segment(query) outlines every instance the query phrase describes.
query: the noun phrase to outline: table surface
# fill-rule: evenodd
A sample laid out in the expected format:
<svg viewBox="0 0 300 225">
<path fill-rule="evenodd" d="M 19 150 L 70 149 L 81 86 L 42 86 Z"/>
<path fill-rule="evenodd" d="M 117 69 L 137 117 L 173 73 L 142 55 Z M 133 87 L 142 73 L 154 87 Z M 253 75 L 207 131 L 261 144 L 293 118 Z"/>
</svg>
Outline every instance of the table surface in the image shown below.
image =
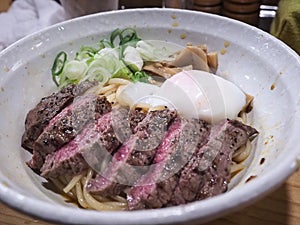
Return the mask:
<svg viewBox="0 0 300 225">
<path fill-rule="evenodd" d="M 278 225 L 300 225 L 300 170 L 299 170 L 291 176 L 280 188 L 255 204 L 242 210 L 222 218 L 216 220 L 204 225 Z M 30 217 L 11 209 L 0 203 L 0 225 L 55 225 L 52 223 L 45 222 L 35 218 Z"/>
</svg>

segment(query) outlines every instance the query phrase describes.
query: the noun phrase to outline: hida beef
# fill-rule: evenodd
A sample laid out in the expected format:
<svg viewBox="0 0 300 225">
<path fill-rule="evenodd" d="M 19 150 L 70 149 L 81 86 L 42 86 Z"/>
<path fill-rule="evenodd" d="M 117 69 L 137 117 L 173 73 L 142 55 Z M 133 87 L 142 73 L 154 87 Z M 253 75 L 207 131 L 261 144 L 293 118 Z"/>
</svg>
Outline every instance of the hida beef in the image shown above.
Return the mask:
<svg viewBox="0 0 300 225">
<path fill-rule="evenodd" d="M 182 117 L 175 109 L 166 109 L 144 111 L 122 107 L 113 108 L 112 104 L 104 97 L 89 93 L 82 93 L 59 107 L 57 106 L 50 118 L 47 113 L 41 113 L 40 121 L 45 121 L 38 132 L 29 132 L 35 125 L 30 126 L 28 120 L 25 124 L 25 131 L 23 137 L 31 140 L 31 144 L 26 147 L 34 153 L 28 165 L 39 174 L 46 178 L 56 179 L 62 176 L 73 176 L 84 173 L 91 168 L 97 174 L 89 180 L 86 189 L 92 195 L 112 196 L 121 195 L 127 198 L 127 210 L 149 209 L 165 207 L 183 204 L 211 197 L 226 191 L 230 180 L 230 165 L 232 161 L 232 154 L 258 133 L 255 129 L 238 121 L 226 119 L 216 124 L 210 124 L 198 118 L 189 119 Z M 67 90 L 71 93 L 79 92 L 69 90 L 79 86 L 73 85 L 57 95 L 63 95 Z M 54 94 L 41 101 L 46 105 L 46 99 L 50 100 L 48 105 L 53 104 Z"/>
</svg>

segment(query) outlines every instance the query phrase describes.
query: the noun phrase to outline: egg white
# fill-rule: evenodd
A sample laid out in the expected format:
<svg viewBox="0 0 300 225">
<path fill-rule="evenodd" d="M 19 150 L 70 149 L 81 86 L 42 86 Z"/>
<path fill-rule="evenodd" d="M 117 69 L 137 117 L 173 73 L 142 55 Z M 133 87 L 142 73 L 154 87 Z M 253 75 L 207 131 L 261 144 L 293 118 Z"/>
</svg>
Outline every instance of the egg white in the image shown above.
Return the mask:
<svg viewBox="0 0 300 225">
<path fill-rule="evenodd" d="M 172 109 L 176 109 L 181 115 L 187 118 L 199 118 L 214 124 L 225 118 L 234 119 L 236 118 L 238 114 L 246 103 L 246 95 L 242 90 L 233 83 L 218 76 L 210 73 L 198 70 L 191 70 L 178 73 L 168 79 L 159 87 L 155 85 L 140 83 L 131 84 L 122 91 L 122 103 L 132 107 L 139 103 L 143 103 L 154 107 L 164 105 Z"/>
</svg>

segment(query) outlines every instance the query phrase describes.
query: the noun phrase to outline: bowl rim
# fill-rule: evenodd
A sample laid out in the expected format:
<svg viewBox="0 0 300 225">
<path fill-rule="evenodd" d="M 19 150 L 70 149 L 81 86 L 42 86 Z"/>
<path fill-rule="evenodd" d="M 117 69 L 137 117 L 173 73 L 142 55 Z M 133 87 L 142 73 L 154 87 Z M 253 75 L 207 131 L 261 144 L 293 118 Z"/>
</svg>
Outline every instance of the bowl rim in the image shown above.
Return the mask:
<svg viewBox="0 0 300 225">
<path fill-rule="evenodd" d="M 132 211 L 104 212 L 54 205 L 37 199 L 33 199 L 9 188 L 0 181 L 0 200 L 9 206 L 24 213 L 49 221 L 71 224 L 124 224 L 122 223 L 131 224 L 167 224 L 177 222 L 200 219 L 204 222 L 212 219 L 208 217 L 214 216 L 214 219 L 233 211 L 249 205 L 265 196 L 279 186 L 299 167 L 300 161 L 300 144 L 298 144 L 298 149 L 294 150 L 293 154 L 288 155 L 271 173 L 266 173 L 263 179 L 255 179 L 243 186 L 243 188 L 237 188 L 218 196 L 212 198 L 183 205 L 160 209 Z M 98 13 L 81 17 L 58 23 L 31 34 L 14 43 L 5 49 L 0 54 L 0 58 L 18 46 L 30 39 L 39 34 L 48 32 L 59 26 L 67 26 L 71 23 L 75 23 L 80 20 L 84 20 L 105 15 L 112 15 L 142 11 L 145 12 L 159 12 L 164 11 L 180 13 L 192 13 L 196 15 L 200 15 L 224 20 L 235 25 L 245 27 L 261 34 L 267 35 L 268 39 L 274 42 L 289 53 L 293 57 L 298 57 L 298 61 L 300 66 L 300 59 L 297 53 L 286 45 L 286 44 L 267 33 L 257 28 L 235 20 L 217 15 L 200 12 L 179 9 L 147 8 L 141 9 L 130 9 Z M 296 122 L 292 129 L 300 130 L 300 118 L 296 118 Z M 274 174 L 280 174 L 280 176 L 274 182 Z M 4 177 L 3 176 L 0 170 L 0 177 Z M 260 188 L 258 193 L 256 187 Z M 248 196 L 243 195 L 248 192 Z M 110 218 L 114 218 L 113 222 Z M 66 215 L 73 215 L 71 217 Z"/>
<path fill-rule="evenodd" d="M 237 210 L 236 207 L 240 209 L 245 207 L 259 200 L 280 186 L 299 166 L 295 158 L 291 155 L 270 173 L 265 175 L 264 179 L 255 179 L 243 186 L 243 188 L 236 188 L 230 191 L 209 199 L 198 201 L 183 205 L 159 209 L 155 209 L 132 211 L 101 212 L 92 210 L 88 210 L 57 205 L 53 205 L 50 203 L 28 197 L 13 190 L 0 183 L 0 200 L 10 207 L 26 214 L 43 219 L 43 220 L 68 224 L 132 224 L 171 224 L 175 222 L 184 222 L 192 220 L 201 220 L 201 222 L 206 222 L 210 220 L 209 216 L 215 216 L 220 217 L 230 212 Z M 281 174 L 274 184 L 274 178 L 272 174 Z M 204 210 L 209 213 L 200 214 Z M 261 188 L 258 194 L 257 187 Z M 223 207 L 226 201 L 226 208 Z M 248 196 L 243 195 L 248 192 Z M 270 186 L 265 184 L 273 184 Z"/>
</svg>

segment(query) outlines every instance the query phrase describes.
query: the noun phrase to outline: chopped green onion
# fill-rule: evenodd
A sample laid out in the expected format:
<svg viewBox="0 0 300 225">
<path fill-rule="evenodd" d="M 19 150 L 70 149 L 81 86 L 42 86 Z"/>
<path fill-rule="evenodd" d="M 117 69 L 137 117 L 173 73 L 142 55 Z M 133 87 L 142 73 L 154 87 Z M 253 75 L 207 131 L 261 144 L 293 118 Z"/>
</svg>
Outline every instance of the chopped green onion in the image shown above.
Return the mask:
<svg viewBox="0 0 300 225">
<path fill-rule="evenodd" d="M 123 30 L 117 29 L 112 32 L 110 38 L 111 45 L 112 47 L 119 46 L 127 45 L 127 47 L 130 42 L 131 44 L 129 45 L 133 46 L 140 40 L 141 40 L 138 36 L 135 30 L 131 28 L 127 28 Z M 116 42 L 119 41 L 119 43 Z"/>
<path fill-rule="evenodd" d="M 149 83 L 152 77 L 142 70 L 145 61 L 155 61 L 159 58 L 165 58 L 170 55 L 164 48 L 165 44 L 159 44 L 157 48 L 157 43 L 142 41 L 134 28 L 126 28 L 124 29 L 115 29 L 111 34 L 109 38 L 103 38 L 94 46 L 82 46 L 75 56 L 73 60 L 68 60 L 66 52 L 59 52 L 54 61 L 52 68 L 52 78 L 56 85 L 61 88 L 69 84 L 75 84 L 85 80 L 96 80 L 103 84 L 109 79 L 115 77 L 127 79 L 134 82 L 138 82 L 139 81 Z"/>
<path fill-rule="evenodd" d="M 113 47 L 112 43 L 108 40 L 107 39 L 103 39 L 99 41 L 100 50 L 99 48 L 98 52 L 99 51 L 104 48 L 108 47 L 113 48 Z"/>
<path fill-rule="evenodd" d="M 120 35 L 121 31 L 121 30 L 117 28 L 117 29 L 114 30 L 111 34 L 110 38 L 110 42 L 113 48 L 114 47 L 115 47 L 114 41 L 115 43 L 116 38 L 119 38 L 121 42 L 121 33 Z"/>
<path fill-rule="evenodd" d="M 65 65 L 64 71 L 64 75 L 70 80 L 75 81 L 79 80 L 83 78 L 88 68 L 87 64 L 83 61 L 71 60 L 72 61 L 68 61 Z"/>
<path fill-rule="evenodd" d="M 120 33 L 121 40 L 120 41 L 119 45 L 122 45 L 134 40 L 140 40 L 140 39 L 137 34 L 135 30 L 131 28 L 127 28 L 123 30 Z"/>
<path fill-rule="evenodd" d="M 144 71 L 139 71 L 135 72 L 131 78 L 132 81 L 134 82 L 138 82 L 138 81 L 140 82 L 149 83 L 150 79 L 150 76 Z"/>
<path fill-rule="evenodd" d="M 138 51 L 134 48 L 135 47 L 129 46 L 124 50 L 123 55 L 123 60 L 127 67 L 129 67 L 130 70 L 134 72 L 138 71 L 142 71 L 141 70 L 143 66 L 143 60 L 140 55 Z"/>
<path fill-rule="evenodd" d="M 67 59 L 67 55 L 64 51 L 60 51 L 62 52 L 59 52 L 55 59 L 51 70 L 52 74 L 52 78 L 54 82 L 57 86 L 59 86 L 58 82 L 56 78 L 56 76 L 58 76 L 62 73 L 65 63 Z"/>
</svg>

